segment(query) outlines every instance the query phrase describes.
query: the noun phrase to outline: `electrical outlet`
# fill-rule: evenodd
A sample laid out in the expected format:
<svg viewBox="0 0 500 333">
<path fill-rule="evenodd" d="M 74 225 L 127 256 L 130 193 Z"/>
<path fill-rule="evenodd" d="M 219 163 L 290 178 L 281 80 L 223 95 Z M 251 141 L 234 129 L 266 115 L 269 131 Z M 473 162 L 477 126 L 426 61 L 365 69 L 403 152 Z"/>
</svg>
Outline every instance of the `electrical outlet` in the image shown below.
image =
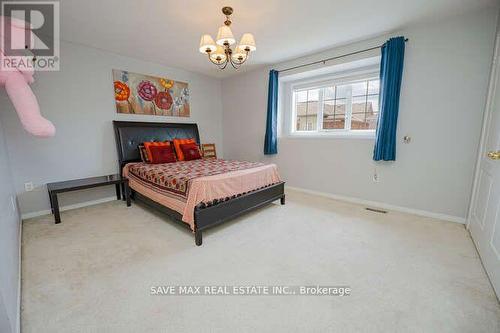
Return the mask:
<svg viewBox="0 0 500 333">
<path fill-rule="evenodd" d="M 27 192 L 33 191 L 34 187 L 33 183 L 32 182 L 28 182 L 24 184 L 25 190 Z"/>
<path fill-rule="evenodd" d="M 380 180 L 378 173 L 377 167 L 375 166 L 373 170 L 373 174 L 372 179 L 374 182 L 379 182 Z"/>
<path fill-rule="evenodd" d="M 16 197 L 12 196 L 11 197 L 10 196 L 12 209 L 15 213 L 17 209 L 16 204 L 15 198 Z"/>
</svg>

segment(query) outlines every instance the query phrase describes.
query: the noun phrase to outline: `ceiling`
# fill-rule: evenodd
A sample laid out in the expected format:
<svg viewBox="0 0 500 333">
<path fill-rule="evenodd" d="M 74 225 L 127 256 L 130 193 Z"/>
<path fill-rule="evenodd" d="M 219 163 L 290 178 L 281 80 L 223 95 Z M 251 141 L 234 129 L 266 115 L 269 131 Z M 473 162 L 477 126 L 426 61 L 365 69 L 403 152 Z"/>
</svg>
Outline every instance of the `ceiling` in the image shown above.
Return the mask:
<svg viewBox="0 0 500 333">
<path fill-rule="evenodd" d="M 238 40 L 244 32 L 254 33 L 258 49 L 241 69 L 248 70 L 261 65 L 275 63 L 324 50 L 337 45 L 389 32 L 419 21 L 457 14 L 496 3 L 495 0 L 307 0 L 209 0 L 143 0 L 62 0 L 61 4 L 61 39 L 172 67 L 176 67 L 217 77 L 225 77 L 239 73 L 231 68 L 220 72 L 197 50 L 201 34 L 210 33 L 214 38 L 218 27 L 225 21 L 220 9 L 225 5 L 234 7 L 232 30 Z"/>
</svg>

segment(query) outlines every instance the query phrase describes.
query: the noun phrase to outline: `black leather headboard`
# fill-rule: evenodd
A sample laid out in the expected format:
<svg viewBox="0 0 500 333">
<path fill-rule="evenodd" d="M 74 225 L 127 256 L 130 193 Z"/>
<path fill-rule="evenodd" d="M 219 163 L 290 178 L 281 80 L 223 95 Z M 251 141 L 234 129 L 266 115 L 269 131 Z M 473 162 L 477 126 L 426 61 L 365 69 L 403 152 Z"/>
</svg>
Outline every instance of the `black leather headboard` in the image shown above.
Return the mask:
<svg viewBox="0 0 500 333">
<path fill-rule="evenodd" d="M 177 138 L 195 138 L 198 144 L 200 143 L 199 134 L 197 124 L 193 123 L 172 123 L 150 122 L 114 121 L 113 122 L 117 146 L 118 158 L 121 171 L 126 163 L 141 161 L 138 146 L 142 143 L 148 141 L 162 141 L 171 140 Z"/>
</svg>

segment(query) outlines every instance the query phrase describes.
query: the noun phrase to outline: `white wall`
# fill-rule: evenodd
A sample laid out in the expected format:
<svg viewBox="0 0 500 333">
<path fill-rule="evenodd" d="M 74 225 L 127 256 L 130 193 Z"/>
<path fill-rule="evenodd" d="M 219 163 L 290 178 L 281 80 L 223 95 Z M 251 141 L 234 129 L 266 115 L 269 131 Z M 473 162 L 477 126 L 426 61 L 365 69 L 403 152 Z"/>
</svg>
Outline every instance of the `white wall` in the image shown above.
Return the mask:
<svg viewBox="0 0 500 333">
<path fill-rule="evenodd" d="M 17 332 L 19 311 L 18 303 L 19 291 L 19 273 L 20 255 L 19 251 L 20 227 L 20 220 L 15 203 L 15 194 L 9 161 L 4 139 L 4 132 L 2 128 L 2 124 L 0 121 L 0 332 Z"/>
<path fill-rule="evenodd" d="M 22 214 L 50 209 L 44 184 L 48 182 L 116 173 L 118 169 L 115 141 L 112 126 L 112 120 L 158 121 L 171 122 L 198 122 L 202 142 L 216 143 L 219 153 L 222 153 L 222 129 L 221 84 L 220 80 L 182 70 L 146 62 L 71 43 L 63 42 L 61 46 L 61 70 L 57 72 L 38 72 L 32 88 L 38 98 L 42 113 L 56 125 L 57 133 L 54 138 L 46 139 L 35 138 L 24 131 L 5 93 L 0 93 L 1 117 L 3 122 L 13 169 L 16 190 Z M 141 73 L 167 77 L 176 80 L 188 82 L 191 96 L 191 117 L 187 119 L 151 116 L 123 115 L 116 114 L 111 69 L 120 69 Z M 61 206 L 114 196 L 114 187 L 68 193 L 59 197 Z M 32 192 L 24 192 L 24 182 L 33 181 L 37 188 Z"/>
<path fill-rule="evenodd" d="M 465 217 L 471 191 L 475 157 L 479 139 L 493 49 L 497 11 L 490 9 L 412 26 L 381 37 L 334 49 L 314 55 L 223 80 L 222 86 L 223 106 L 224 156 L 228 158 L 258 160 L 277 163 L 281 174 L 288 185 L 331 194 L 362 199 L 439 214 L 449 215 L 450 219 L 461 220 Z M 406 50 L 398 129 L 397 161 L 393 163 L 374 163 L 372 159 L 373 139 L 303 138 L 279 138 L 278 155 L 267 158 L 262 154 L 265 130 L 268 70 L 272 68 L 280 69 L 381 44 L 390 36 L 403 35 L 409 38 Z M 411 135 L 412 144 L 402 144 L 403 135 Z M 375 183 L 372 179 L 376 167 L 381 182 Z"/>
</svg>

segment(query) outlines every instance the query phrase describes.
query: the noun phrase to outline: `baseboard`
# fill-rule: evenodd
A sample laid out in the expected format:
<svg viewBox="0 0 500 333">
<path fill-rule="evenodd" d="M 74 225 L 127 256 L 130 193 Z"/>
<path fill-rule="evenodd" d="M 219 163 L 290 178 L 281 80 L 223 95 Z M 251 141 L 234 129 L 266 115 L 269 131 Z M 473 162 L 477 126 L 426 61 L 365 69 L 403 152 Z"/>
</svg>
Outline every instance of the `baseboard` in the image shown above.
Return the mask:
<svg viewBox="0 0 500 333">
<path fill-rule="evenodd" d="M 320 196 L 332 199 L 371 207 L 400 212 L 427 217 L 463 224 L 465 225 L 466 221 L 465 217 L 460 217 L 438 213 L 421 210 L 405 207 L 388 204 L 380 202 L 372 201 L 351 197 L 306 189 L 297 187 L 287 186 L 286 185 L 286 189 L 293 190 L 314 195 Z"/>
<path fill-rule="evenodd" d="M 22 266 L 22 236 L 23 226 L 21 218 L 20 218 L 18 214 L 19 224 L 19 231 L 18 240 L 19 244 L 18 253 L 19 258 L 18 273 L 18 290 L 17 309 L 16 328 L 15 332 L 20 333 L 21 331 L 21 308 L 22 286 L 21 282 Z"/>
<path fill-rule="evenodd" d="M 118 199 L 114 196 L 112 197 L 108 197 L 96 200 L 88 201 L 84 202 L 60 207 L 60 211 L 65 211 L 80 208 L 112 201 L 116 200 Z M 21 216 L 22 220 L 28 219 L 32 218 L 46 215 L 50 215 L 52 213 L 51 210 L 47 209 L 48 210 L 42 210 L 42 211 L 26 213 Z"/>
</svg>

